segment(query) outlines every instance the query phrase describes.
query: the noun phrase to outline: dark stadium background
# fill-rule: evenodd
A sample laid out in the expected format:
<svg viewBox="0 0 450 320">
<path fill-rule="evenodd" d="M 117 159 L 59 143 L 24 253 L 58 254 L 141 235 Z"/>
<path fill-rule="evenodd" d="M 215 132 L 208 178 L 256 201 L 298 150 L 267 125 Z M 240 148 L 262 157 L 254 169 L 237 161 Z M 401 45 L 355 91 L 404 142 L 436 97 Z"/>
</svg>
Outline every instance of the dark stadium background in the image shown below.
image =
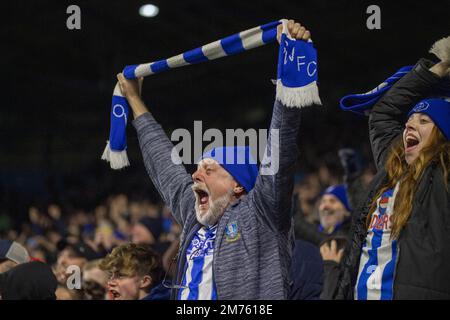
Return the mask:
<svg viewBox="0 0 450 320">
<path fill-rule="evenodd" d="M 324 107 L 305 109 L 299 139 L 300 151 L 299 172 L 308 172 L 324 162 L 336 171 L 340 170 L 336 153 L 340 147 L 354 147 L 361 151 L 367 164 L 370 159 L 366 119 L 340 111 L 338 101 L 345 94 L 370 90 L 402 66 L 414 63 L 426 53 L 434 41 L 450 33 L 449 1 L 312 1 L 243 1 L 155 0 L 151 2 L 159 6 L 161 12 L 156 18 L 148 19 L 138 16 L 138 8 L 146 1 L 27 1 L 17 0 L 7 3 L 2 26 L 2 106 L 0 110 L 0 214 L 7 213 L 19 220 L 27 216 L 26 206 L 52 201 L 65 202 L 88 209 L 105 195 L 115 192 L 128 192 L 158 199 L 143 166 L 134 129 L 129 126 L 128 147 L 131 167 L 121 171 L 113 171 L 100 157 L 108 137 L 111 95 L 117 73 L 126 65 L 152 61 L 171 56 L 243 30 L 284 17 L 297 20 L 310 29 L 318 51 L 320 92 Z M 193 120 L 203 120 L 203 128 L 268 128 L 274 96 L 274 88 L 270 81 L 276 74 L 277 45 L 272 44 L 232 57 L 167 72 L 144 80 L 143 96 L 151 111 L 169 133 L 176 128 L 193 129 Z M 367 30 L 366 25 L 366 7 L 374 3 L 381 7 L 382 30 Z M 81 31 L 71 31 L 66 28 L 66 7 L 76 3 L 81 9 Z"/>
</svg>

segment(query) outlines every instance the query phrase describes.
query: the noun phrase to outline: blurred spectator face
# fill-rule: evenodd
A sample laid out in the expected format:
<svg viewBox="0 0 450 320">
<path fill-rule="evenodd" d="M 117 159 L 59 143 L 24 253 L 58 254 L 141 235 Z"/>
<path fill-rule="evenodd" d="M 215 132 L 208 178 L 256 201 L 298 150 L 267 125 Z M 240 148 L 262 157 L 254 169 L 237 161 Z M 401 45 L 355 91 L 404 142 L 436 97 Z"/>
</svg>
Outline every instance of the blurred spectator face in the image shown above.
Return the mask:
<svg viewBox="0 0 450 320">
<path fill-rule="evenodd" d="M 61 210 L 59 206 L 55 204 L 50 204 L 47 209 L 49 216 L 56 220 L 59 220 L 61 216 Z"/>
<path fill-rule="evenodd" d="M 110 208 L 112 216 L 121 216 L 127 213 L 128 205 L 128 200 L 127 196 L 123 194 L 119 194 L 113 198 L 110 204 Z"/>
<path fill-rule="evenodd" d="M 144 213 L 144 208 L 142 203 L 135 201 L 134 201 L 130 203 L 129 208 L 129 213 L 131 218 L 131 222 L 133 223 L 136 222 L 143 217 Z"/>
<path fill-rule="evenodd" d="M 320 222 L 325 231 L 333 228 L 340 223 L 342 223 L 348 215 L 348 212 L 345 207 L 339 199 L 335 196 L 331 194 L 324 194 L 321 198 L 319 205 Z"/>
<path fill-rule="evenodd" d="M 103 205 L 100 205 L 96 207 L 94 211 L 95 218 L 97 221 L 101 221 L 107 218 L 107 213 L 108 215 L 107 208 L 107 207 Z"/>
<path fill-rule="evenodd" d="M 319 166 L 318 175 L 320 182 L 324 185 L 329 185 L 330 183 L 331 175 L 329 170 L 327 166 L 323 165 Z"/>
<path fill-rule="evenodd" d="M 151 233 L 146 227 L 139 223 L 138 223 L 133 226 L 131 234 L 131 242 L 137 244 L 153 244 L 155 243 L 155 239 Z"/>
<path fill-rule="evenodd" d="M 52 230 L 47 232 L 46 236 L 49 242 L 53 243 L 55 244 L 59 242 L 62 238 L 61 234 L 56 231 L 55 231 Z"/>
<path fill-rule="evenodd" d="M 62 251 L 58 257 L 58 264 L 60 264 L 66 267 L 73 265 L 78 265 L 81 269 L 87 261 L 87 259 L 76 254 L 71 248 L 67 248 Z"/>
<path fill-rule="evenodd" d="M 30 221 L 35 224 L 39 222 L 39 218 L 40 214 L 39 210 L 35 207 L 30 207 L 28 212 Z"/>
<path fill-rule="evenodd" d="M 75 265 L 82 269 L 84 265 L 87 261 L 87 259 L 83 257 L 79 257 L 71 248 L 67 248 L 62 250 L 58 257 L 56 265 L 56 276 L 60 284 L 65 284 L 69 274 L 66 274 L 66 271 L 69 266 Z"/>
<path fill-rule="evenodd" d="M 18 234 L 15 230 L 10 230 L 7 232 L 6 239 L 13 240 L 13 241 L 17 239 L 19 235 Z"/>
<path fill-rule="evenodd" d="M 364 172 L 362 177 L 364 185 L 367 186 L 370 184 L 373 179 L 375 174 L 374 175 L 374 170 L 371 168 L 367 168 Z"/>
<path fill-rule="evenodd" d="M 144 209 L 145 213 L 147 216 L 156 218 L 159 214 L 159 207 L 153 203 L 146 201 L 144 205 Z"/>
<path fill-rule="evenodd" d="M 90 264 L 94 262 L 88 262 L 85 267 L 83 271 L 82 282 L 83 280 L 83 285 L 82 285 L 84 293 L 85 299 L 90 300 L 101 300 L 105 299 L 108 277 L 107 273 L 99 268 L 97 262 L 93 263 L 97 265 L 90 266 Z"/>
</svg>

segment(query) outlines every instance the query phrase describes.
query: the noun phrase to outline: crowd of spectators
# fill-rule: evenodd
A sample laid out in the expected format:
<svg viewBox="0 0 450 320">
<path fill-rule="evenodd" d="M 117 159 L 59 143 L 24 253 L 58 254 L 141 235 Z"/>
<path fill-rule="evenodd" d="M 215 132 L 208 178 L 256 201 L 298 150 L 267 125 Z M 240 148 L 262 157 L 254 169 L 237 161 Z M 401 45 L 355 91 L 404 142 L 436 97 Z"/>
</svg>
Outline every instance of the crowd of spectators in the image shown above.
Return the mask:
<svg viewBox="0 0 450 320">
<path fill-rule="evenodd" d="M 56 281 L 55 298 L 64 300 L 143 299 L 169 299 L 169 283 L 175 272 L 174 263 L 178 251 L 181 228 L 173 218 L 169 209 L 162 203 L 143 196 L 139 197 L 125 193 L 117 193 L 109 195 L 90 209 L 77 208 L 76 204 L 69 205 L 52 202 L 28 206 L 27 218 L 15 226 L 4 223 L 0 225 L 0 270 L 4 279 L 13 278 L 13 274 L 6 276 L 18 264 L 27 263 L 43 263 L 51 269 Z M 348 221 L 352 196 L 349 194 L 349 203 L 329 187 L 338 186 L 345 182 L 348 188 L 356 180 L 361 185 L 367 186 L 373 176 L 373 168 L 356 159 L 356 153 L 351 150 L 346 154 L 343 150 L 340 155 L 341 170 L 337 171 L 324 164 L 318 167 L 316 171 L 298 173 L 295 177 L 293 212 L 297 245 L 302 265 L 293 268 L 294 277 L 309 271 L 304 269 L 306 261 L 311 258 L 304 255 L 307 251 L 315 257 L 320 257 L 319 248 L 323 259 L 337 260 L 333 257 L 329 258 L 325 249 L 331 249 L 330 236 L 336 235 L 341 224 Z M 331 204 L 324 201 L 326 194 L 336 195 L 337 202 L 348 213 L 337 220 L 330 219 L 327 223 L 325 216 L 332 217 L 335 213 Z M 7 252 L 19 252 L 17 247 L 23 247 L 29 258 L 17 259 L 8 259 Z M 326 284 L 320 272 L 320 284 L 314 297 L 318 297 Z M 292 295 L 291 299 L 312 298 L 311 293 Z M 80 269 L 80 282 L 77 287 L 74 266 Z M 306 291 L 304 282 L 297 291 Z M 6 216 L 8 212 L 2 212 L 2 216 Z M 340 248 L 346 245 L 340 243 Z"/>
</svg>

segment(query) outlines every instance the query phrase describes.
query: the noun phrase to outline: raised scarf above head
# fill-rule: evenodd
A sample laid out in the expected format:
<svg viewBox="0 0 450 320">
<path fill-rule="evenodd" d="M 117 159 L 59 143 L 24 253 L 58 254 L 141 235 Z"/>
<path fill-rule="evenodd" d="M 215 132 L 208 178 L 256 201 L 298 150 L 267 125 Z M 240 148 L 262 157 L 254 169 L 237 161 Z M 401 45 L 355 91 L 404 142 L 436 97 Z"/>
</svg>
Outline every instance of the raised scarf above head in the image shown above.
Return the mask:
<svg viewBox="0 0 450 320">
<path fill-rule="evenodd" d="M 287 26 L 287 19 L 282 19 L 235 34 L 167 59 L 136 65 L 125 66 L 123 73 L 127 79 L 134 79 L 156 74 L 161 72 L 180 67 L 208 61 L 244 52 L 251 49 L 276 41 L 277 33 L 277 26 L 282 22 L 283 30 L 280 43 L 278 63 L 276 98 L 288 107 L 302 107 L 314 104 L 321 104 L 317 86 L 317 53 L 311 41 L 295 40 L 290 37 Z M 110 163 L 112 169 L 120 169 L 130 164 L 126 152 L 127 145 L 126 140 L 126 128 L 129 111 L 129 104 L 121 92 L 117 82 L 113 94 L 110 118 L 111 124 L 109 140 L 103 153 L 102 158 Z"/>
</svg>

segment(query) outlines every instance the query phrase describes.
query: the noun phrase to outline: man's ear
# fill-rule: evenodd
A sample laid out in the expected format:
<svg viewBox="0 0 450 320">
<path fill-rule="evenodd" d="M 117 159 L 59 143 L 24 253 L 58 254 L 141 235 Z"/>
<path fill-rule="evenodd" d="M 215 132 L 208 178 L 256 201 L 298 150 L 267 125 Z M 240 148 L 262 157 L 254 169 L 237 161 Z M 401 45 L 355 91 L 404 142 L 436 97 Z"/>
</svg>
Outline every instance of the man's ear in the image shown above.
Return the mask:
<svg viewBox="0 0 450 320">
<path fill-rule="evenodd" d="M 153 283 L 152 279 L 149 275 L 145 275 L 141 280 L 140 285 L 140 289 L 147 290 L 151 287 Z"/>
<path fill-rule="evenodd" d="M 238 183 L 236 182 L 234 187 L 233 190 L 234 194 L 238 197 L 244 193 L 245 191 L 244 187 Z"/>
</svg>

